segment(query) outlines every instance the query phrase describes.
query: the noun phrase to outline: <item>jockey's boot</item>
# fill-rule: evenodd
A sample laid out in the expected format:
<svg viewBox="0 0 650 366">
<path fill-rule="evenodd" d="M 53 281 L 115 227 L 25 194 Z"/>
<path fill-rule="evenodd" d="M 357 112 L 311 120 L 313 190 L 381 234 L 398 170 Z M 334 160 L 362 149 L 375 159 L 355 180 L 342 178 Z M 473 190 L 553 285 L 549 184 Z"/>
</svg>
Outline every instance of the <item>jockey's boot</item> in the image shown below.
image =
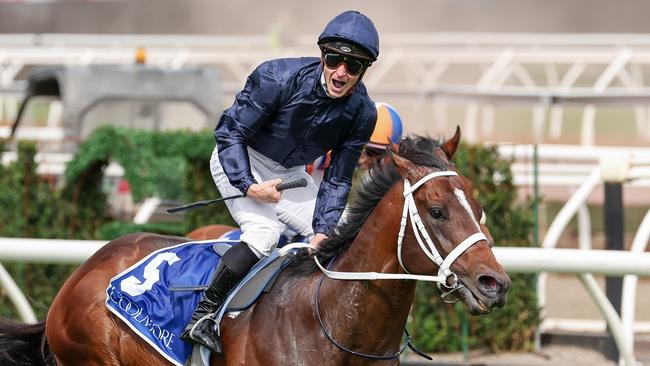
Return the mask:
<svg viewBox="0 0 650 366">
<path fill-rule="evenodd" d="M 214 327 L 215 323 L 209 316 L 218 311 L 230 291 L 239 281 L 243 276 L 231 270 L 222 260 L 219 265 L 208 287 L 202 295 L 201 299 L 193 313 L 190 321 L 186 326 L 180 337 L 183 341 L 202 344 L 212 351 L 221 354 L 223 351 Z"/>
<path fill-rule="evenodd" d="M 183 341 L 202 344 L 213 352 L 222 354 L 223 350 L 218 336 L 214 328 L 215 323 L 209 316 L 219 310 L 229 293 L 249 271 L 250 269 L 258 260 L 257 256 L 251 251 L 247 244 L 242 242 L 234 246 L 225 253 L 213 275 L 208 287 L 202 295 L 201 299 L 193 313 L 190 321 L 186 326 L 180 337 Z"/>
</svg>

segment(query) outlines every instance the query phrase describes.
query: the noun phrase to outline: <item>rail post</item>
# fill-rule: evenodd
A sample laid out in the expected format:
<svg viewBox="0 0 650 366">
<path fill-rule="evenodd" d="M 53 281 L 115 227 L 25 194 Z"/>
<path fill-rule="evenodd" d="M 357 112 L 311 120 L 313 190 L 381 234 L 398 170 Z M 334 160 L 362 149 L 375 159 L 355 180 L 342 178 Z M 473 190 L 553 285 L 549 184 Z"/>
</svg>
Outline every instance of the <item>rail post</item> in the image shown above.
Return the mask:
<svg viewBox="0 0 650 366">
<path fill-rule="evenodd" d="M 623 198 L 623 183 L 627 178 L 630 158 L 628 154 L 611 154 L 601 157 L 600 161 L 601 173 L 604 184 L 604 215 L 605 249 L 610 250 L 624 250 L 624 221 Z M 608 299 L 619 316 L 621 315 L 621 309 L 623 286 L 623 280 L 619 277 L 606 277 L 606 294 Z M 608 325 L 608 331 L 609 335 L 605 352 L 605 356 L 611 360 L 618 361 L 620 356 L 620 352 L 613 338 L 611 329 Z"/>
</svg>

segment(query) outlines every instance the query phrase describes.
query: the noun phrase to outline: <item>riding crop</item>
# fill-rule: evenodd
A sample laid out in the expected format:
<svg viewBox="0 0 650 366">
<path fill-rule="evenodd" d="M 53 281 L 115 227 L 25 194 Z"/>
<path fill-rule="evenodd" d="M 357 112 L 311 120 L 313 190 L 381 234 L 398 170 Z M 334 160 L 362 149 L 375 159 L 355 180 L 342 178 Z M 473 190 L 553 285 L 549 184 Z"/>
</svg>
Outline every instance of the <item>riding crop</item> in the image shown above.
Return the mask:
<svg viewBox="0 0 650 366">
<path fill-rule="evenodd" d="M 245 196 L 244 194 L 240 194 L 231 196 L 214 199 L 198 201 L 181 206 L 174 207 L 166 209 L 167 212 L 171 214 L 182 211 L 194 208 L 206 206 L 215 203 L 238 198 L 241 198 Z M 285 182 L 280 183 L 275 186 L 277 191 L 282 191 L 288 189 L 303 187 L 307 187 L 307 181 L 304 177 L 296 180 Z"/>
</svg>

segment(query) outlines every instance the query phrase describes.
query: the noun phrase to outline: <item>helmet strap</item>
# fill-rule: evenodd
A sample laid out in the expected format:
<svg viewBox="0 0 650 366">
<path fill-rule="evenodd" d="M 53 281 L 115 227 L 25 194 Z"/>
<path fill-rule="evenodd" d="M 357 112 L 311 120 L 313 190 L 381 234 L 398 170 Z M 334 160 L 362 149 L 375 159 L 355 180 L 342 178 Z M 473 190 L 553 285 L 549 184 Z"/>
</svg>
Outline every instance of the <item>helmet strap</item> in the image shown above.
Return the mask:
<svg viewBox="0 0 650 366">
<path fill-rule="evenodd" d="M 357 83 L 361 81 L 367 70 L 369 66 L 367 66 L 363 68 L 362 72 L 361 72 L 357 81 Z M 356 88 L 356 83 L 355 86 Z"/>
</svg>

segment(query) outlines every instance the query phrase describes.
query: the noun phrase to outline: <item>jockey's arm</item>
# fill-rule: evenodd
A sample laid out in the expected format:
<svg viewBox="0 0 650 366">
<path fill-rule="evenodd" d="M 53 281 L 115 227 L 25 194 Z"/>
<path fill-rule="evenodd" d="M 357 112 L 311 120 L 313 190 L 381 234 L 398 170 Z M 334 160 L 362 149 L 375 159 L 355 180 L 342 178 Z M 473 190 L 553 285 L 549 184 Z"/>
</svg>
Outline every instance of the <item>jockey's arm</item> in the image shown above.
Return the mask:
<svg viewBox="0 0 650 366">
<path fill-rule="evenodd" d="M 376 118 L 376 110 L 372 109 L 360 117 L 366 123 L 359 123 L 356 128 L 342 145 L 332 151 L 330 166 L 326 169 L 323 180 L 320 185 L 312 225 L 315 233 L 327 234 L 338 222 L 347 202 L 347 198 L 351 187 L 353 173 L 364 145 L 368 142 L 374 128 L 374 122 Z"/>
<path fill-rule="evenodd" d="M 268 121 L 270 117 L 279 106 L 281 90 L 272 70 L 262 64 L 248 78 L 244 89 L 238 93 L 232 106 L 224 111 L 214 132 L 218 148 L 219 160 L 231 184 L 245 194 L 249 194 L 249 188 L 253 185 L 258 183 L 252 175 L 247 148 L 246 140 L 252 137 Z M 275 194 L 269 191 L 268 187 L 256 187 L 252 193 L 260 191 L 262 199 L 274 199 Z"/>
</svg>

